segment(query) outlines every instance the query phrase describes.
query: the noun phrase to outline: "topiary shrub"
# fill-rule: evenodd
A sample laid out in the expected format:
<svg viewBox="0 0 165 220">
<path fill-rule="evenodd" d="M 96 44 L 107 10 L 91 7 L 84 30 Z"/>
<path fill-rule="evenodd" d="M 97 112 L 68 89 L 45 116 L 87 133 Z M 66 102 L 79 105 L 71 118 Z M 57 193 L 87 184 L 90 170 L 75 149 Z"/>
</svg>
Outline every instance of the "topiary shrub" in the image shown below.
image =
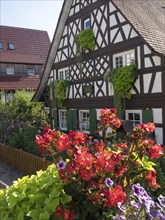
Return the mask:
<svg viewBox="0 0 165 220">
<path fill-rule="evenodd" d="M 71 197 L 65 194 L 63 190 L 63 183 L 59 176 L 58 172 L 54 164 L 53 164 L 48 167 L 46 171 L 38 171 L 36 175 L 32 175 L 31 177 L 27 176 L 24 177 L 15 181 L 13 185 L 7 188 L 0 191 L 0 215 L 1 219 L 6 220 L 24 220 L 28 219 L 37 220 L 44 220 L 53 219 L 53 214 L 56 210 L 60 203 L 63 205 L 71 201 Z"/>
</svg>

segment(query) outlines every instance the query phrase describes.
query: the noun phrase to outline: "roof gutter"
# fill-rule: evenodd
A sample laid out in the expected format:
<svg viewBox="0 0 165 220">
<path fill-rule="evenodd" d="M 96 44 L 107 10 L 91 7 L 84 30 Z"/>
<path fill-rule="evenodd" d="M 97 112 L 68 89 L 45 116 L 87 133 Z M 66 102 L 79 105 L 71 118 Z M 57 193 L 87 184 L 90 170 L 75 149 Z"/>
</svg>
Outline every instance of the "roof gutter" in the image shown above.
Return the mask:
<svg viewBox="0 0 165 220">
<path fill-rule="evenodd" d="M 63 4 L 62 8 L 57 25 L 53 39 L 51 45 L 48 56 L 46 62 L 46 63 L 41 80 L 39 85 L 32 99 L 32 101 L 39 101 L 40 98 L 47 84 L 52 67 L 54 63 L 55 57 L 60 43 L 61 37 L 62 36 L 65 25 L 66 22 L 69 15 L 70 9 L 72 5 L 73 0 L 65 0 Z"/>
</svg>

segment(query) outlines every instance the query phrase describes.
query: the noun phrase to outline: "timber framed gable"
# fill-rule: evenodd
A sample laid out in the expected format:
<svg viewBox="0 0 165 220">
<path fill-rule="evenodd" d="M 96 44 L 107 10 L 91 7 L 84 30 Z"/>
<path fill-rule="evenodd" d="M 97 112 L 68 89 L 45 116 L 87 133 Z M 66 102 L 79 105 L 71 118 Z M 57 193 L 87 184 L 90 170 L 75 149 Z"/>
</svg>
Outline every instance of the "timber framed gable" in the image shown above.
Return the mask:
<svg viewBox="0 0 165 220">
<path fill-rule="evenodd" d="M 155 0 L 153 4 L 148 0 L 138 0 L 138 4 L 135 0 L 126 1 L 120 0 L 72 0 L 70 3 L 65 0 L 64 5 L 69 4 L 68 13 L 63 29 L 52 67 L 51 81 L 59 80 L 59 71 L 63 68 L 67 68 L 69 72 L 69 76 L 70 84 L 67 98 L 64 108 L 67 110 L 69 117 L 77 118 L 77 125 L 79 122 L 79 111 L 91 110 L 95 116 L 95 122 L 99 116 L 99 109 L 106 107 L 109 108 L 114 106 L 114 95 L 113 86 L 107 81 L 103 79 L 106 72 L 117 67 L 127 65 L 131 63 L 135 63 L 139 73 L 131 91 L 132 95 L 131 100 L 125 102 L 125 109 L 126 113 L 125 117 L 132 120 L 131 117 L 137 117 L 139 122 L 150 120 L 156 122 L 156 132 L 157 140 L 165 144 L 165 85 L 165 59 L 161 37 L 163 38 L 163 33 L 160 28 L 163 21 L 156 23 L 163 14 L 163 12 L 160 6 L 163 0 Z M 81 56 L 82 62 L 78 61 L 76 51 L 76 37 L 87 25 L 93 30 L 96 46 L 94 50 L 83 52 Z M 145 16 L 149 16 L 144 12 L 149 9 L 151 17 L 146 17 L 146 22 L 149 18 L 150 23 L 144 22 Z M 70 123 L 69 128 L 73 126 L 73 118 L 67 118 Z M 154 20 L 157 15 L 155 11 L 160 13 L 159 17 Z M 151 115 L 147 120 L 147 114 Z M 58 109 L 54 108 L 57 112 L 58 117 Z M 136 6 L 137 10 L 133 10 Z M 138 13 L 142 13 L 141 17 Z M 155 29 L 152 29 L 152 24 Z M 160 36 L 156 35 L 158 32 Z"/>
</svg>

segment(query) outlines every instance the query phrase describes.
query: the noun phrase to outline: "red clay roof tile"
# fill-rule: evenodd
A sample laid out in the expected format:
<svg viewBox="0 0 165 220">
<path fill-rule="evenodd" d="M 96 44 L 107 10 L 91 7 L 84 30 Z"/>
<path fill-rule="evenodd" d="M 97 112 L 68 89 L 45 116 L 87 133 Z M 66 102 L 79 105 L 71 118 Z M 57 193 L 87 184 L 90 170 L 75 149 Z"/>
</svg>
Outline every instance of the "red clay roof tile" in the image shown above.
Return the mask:
<svg viewBox="0 0 165 220">
<path fill-rule="evenodd" d="M 18 63 L 28 63 L 26 62 L 35 63 L 41 63 L 45 64 L 46 60 L 50 46 L 50 40 L 47 32 L 45 31 L 36 30 L 23 28 L 4 26 L 0 26 L 0 41 L 3 45 L 3 50 L 0 50 L 0 62 L 14 62 L 14 63 L 18 61 L 17 60 L 21 61 Z M 15 50 L 12 50 L 12 51 L 8 49 L 8 43 L 10 43 L 14 44 Z"/>
<path fill-rule="evenodd" d="M 40 77 L 38 75 L 34 76 L 15 76 L 11 75 L 13 76 L 0 76 L 0 90 L 14 90 L 31 89 L 37 89 L 38 85 L 40 81 Z"/>
</svg>

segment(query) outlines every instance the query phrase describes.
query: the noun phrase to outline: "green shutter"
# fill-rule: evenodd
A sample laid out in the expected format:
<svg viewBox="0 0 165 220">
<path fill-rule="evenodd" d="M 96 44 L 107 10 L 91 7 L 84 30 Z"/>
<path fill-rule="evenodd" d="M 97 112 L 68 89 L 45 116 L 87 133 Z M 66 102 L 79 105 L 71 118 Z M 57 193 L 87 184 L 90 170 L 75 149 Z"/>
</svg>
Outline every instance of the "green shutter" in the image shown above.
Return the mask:
<svg viewBox="0 0 165 220">
<path fill-rule="evenodd" d="M 149 110 L 142 110 L 142 122 L 144 123 L 153 122 L 153 113 L 151 109 Z"/>
<path fill-rule="evenodd" d="M 142 110 L 142 122 L 146 124 L 149 122 L 153 122 L 153 113 L 151 109 L 149 110 Z M 151 138 L 155 138 L 155 133 L 154 132 L 150 134 L 149 137 Z"/>
<path fill-rule="evenodd" d="M 67 113 L 67 129 L 68 131 L 72 130 L 76 130 L 77 128 L 77 111 L 75 110 L 68 110 Z"/>
<path fill-rule="evenodd" d="M 53 109 L 52 112 L 53 110 L 53 119 L 52 117 L 53 122 L 52 125 L 53 123 L 53 128 L 58 129 L 56 130 L 60 129 L 58 127 L 58 114 L 57 109 Z"/>
<path fill-rule="evenodd" d="M 97 134 L 95 133 L 97 129 L 97 114 L 95 109 L 91 109 L 90 111 L 89 109 L 89 115 L 90 129 L 90 134 L 95 136 Z"/>
</svg>

